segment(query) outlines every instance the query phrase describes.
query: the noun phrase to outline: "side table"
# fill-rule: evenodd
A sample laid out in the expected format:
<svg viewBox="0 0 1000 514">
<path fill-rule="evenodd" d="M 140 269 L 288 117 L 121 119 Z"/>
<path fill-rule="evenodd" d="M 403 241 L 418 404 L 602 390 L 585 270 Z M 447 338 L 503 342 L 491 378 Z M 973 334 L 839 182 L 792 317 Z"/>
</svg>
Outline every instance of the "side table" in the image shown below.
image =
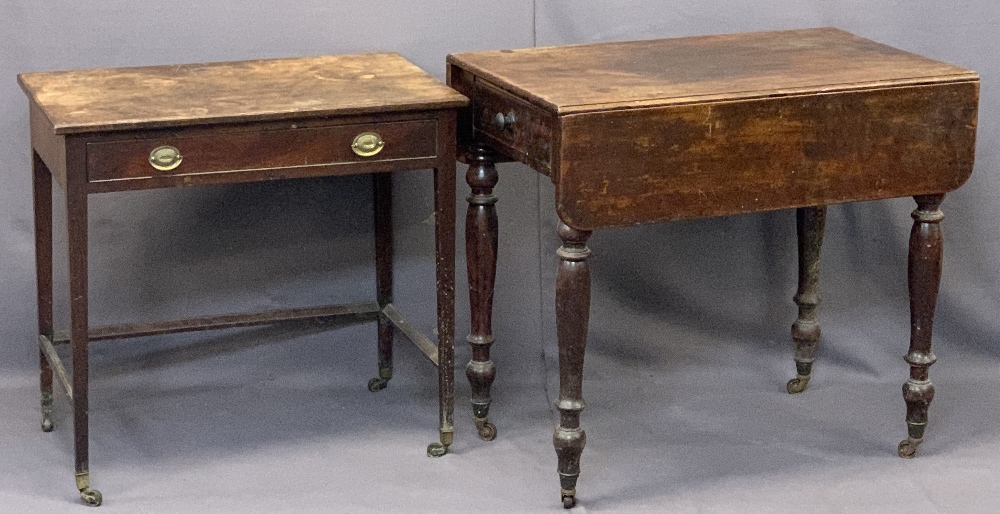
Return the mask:
<svg viewBox="0 0 1000 514">
<path fill-rule="evenodd" d="M 797 373 L 787 386 L 789 394 L 806 389 L 820 336 L 817 318 L 819 256 L 827 204 L 910 196 L 917 202 L 909 245 L 910 349 L 905 358 L 911 373 L 903 388 L 908 436 L 899 446 L 898 455 L 911 458 L 924 436 L 928 407 L 935 393 L 927 372 L 936 359 L 931 350 L 931 331 L 941 268 L 942 242 L 940 205 L 945 195 L 965 182 L 973 170 L 979 79 L 976 73 L 879 44 L 836 29 L 827 28 L 456 54 L 449 56 L 449 84 L 472 99 L 469 108 L 460 114 L 459 137 L 471 160 L 467 178 L 472 190 L 466 236 L 472 315 L 473 362 L 467 367 L 482 425 L 486 425 L 494 367 L 490 361 L 491 311 L 497 244 L 494 187 L 499 179 L 494 165 L 497 155 L 525 163 L 553 180 L 562 246 L 557 250 L 556 309 L 560 373 L 559 422 L 554 437 L 564 507 L 575 506 L 581 454 L 587 439 L 580 423 L 583 362 L 589 315 L 590 283 L 588 239 L 594 230 L 620 226 L 793 208 L 797 209 L 799 260 L 798 317 L 792 328 Z"/>
<path fill-rule="evenodd" d="M 72 400 L 75 439 L 76 485 L 88 505 L 100 505 L 103 496 L 90 485 L 88 413 L 89 342 L 190 331 L 263 325 L 287 321 L 349 317 L 378 321 L 378 376 L 368 384 L 373 393 L 385 387 L 392 376 L 394 330 L 398 329 L 438 367 L 440 441 L 427 448 L 430 456 L 444 455 L 453 439 L 454 229 L 456 109 L 467 105 L 468 100 L 396 54 L 386 53 L 168 66 L 29 73 L 17 77 L 30 102 L 30 122 L 33 163 L 42 420 L 43 431 L 52 431 L 53 373 Z M 376 302 L 183 319 L 174 321 L 90 327 L 88 317 L 88 195 L 119 191 L 353 174 L 373 174 L 376 283 Z M 392 303 L 392 172 L 433 168 L 434 174 L 438 340 L 436 344 L 409 324 Z M 68 230 L 70 330 L 57 332 L 53 327 L 52 179 L 65 191 Z M 69 374 L 55 351 L 59 344 L 70 344 L 72 360 Z"/>
</svg>

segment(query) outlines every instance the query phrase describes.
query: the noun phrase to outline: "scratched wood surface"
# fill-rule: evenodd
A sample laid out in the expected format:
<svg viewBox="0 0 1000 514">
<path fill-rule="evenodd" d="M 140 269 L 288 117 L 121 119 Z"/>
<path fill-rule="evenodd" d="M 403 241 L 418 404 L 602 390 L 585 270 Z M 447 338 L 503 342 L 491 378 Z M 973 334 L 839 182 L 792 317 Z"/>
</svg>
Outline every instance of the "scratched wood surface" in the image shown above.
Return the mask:
<svg viewBox="0 0 1000 514">
<path fill-rule="evenodd" d="M 88 179 L 92 182 L 107 180 L 137 179 L 167 175 L 190 175 L 239 170 L 274 169 L 437 157 L 437 121 L 432 119 L 415 121 L 372 124 L 357 124 L 290 130 L 265 130 L 228 133 L 203 133 L 190 137 L 175 137 L 163 136 L 157 138 L 88 143 L 87 156 Z M 155 170 L 148 162 L 150 150 L 162 145 L 173 145 L 182 151 L 185 160 L 176 169 L 165 171 Z M 389 143 L 375 156 L 360 157 L 351 150 L 351 143 L 357 134 L 375 129 Z"/>
<path fill-rule="evenodd" d="M 952 191 L 966 181 L 973 168 L 979 85 L 977 73 L 902 51 L 835 29 L 826 28 L 450 55 L 449 81 L 472 99 L 462 145 L 482 142 L 551 176 L 556 186 L 556 206 L 561 219 L 573 229 L 586 230 L 687 218 L 713 216 Z M 499 129 L 490 123 L 497 114 L 513 113 L 520 122 Z M 528 140 L 550 145 L 551 153 L 533 152 Z M 534 111 L 552 113 L 553 123 L 538 123 Z M 529 102 L 521 107 L 504 95 Z"/>
<path fill-rule="evenodd" d="M 948 81 L 975 78 L 975 72 L 929 59 L 865 39 L 834 28 L 811 29 L 565 46 L 452 54 L 449 62 L 539 105 L 563 114 L 598 110 L 789 94 Z"/>
<path fill-rule="evenodd" d="M 978 83 L 965 82 L 956 84 L 904 87 L 833 94 L 821 94 L 589 113 L 562 117 L 562 142 L 556 188 L 557 211 L 564 222 L 580 230 L 671 220 L 733 214 L 952 191 L 965 182 L 972 173 L 976 130 Z"/>
<path fill-rule="evenodd" d="M 27 73 L 17 76 L 23 91 L 44 111 L 57 134 L 152 128 L 238 121 L 261 121 L 320 116 L 458 107 L 468 103 L 465 98 L 395 53 L 380 53 L 218 63 Z"/>
</svg>

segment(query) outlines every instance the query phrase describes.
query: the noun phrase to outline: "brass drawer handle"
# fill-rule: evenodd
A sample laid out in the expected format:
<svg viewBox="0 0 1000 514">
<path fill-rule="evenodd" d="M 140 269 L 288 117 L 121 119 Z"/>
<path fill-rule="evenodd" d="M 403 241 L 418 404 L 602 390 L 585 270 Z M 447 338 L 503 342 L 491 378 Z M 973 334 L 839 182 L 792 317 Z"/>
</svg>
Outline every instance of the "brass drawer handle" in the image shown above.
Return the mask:
<svg viewBox="0 0 1000 514">
<path fill-rule="evenodd" d="M 183 158 L 178 149 L 172 146 L 165 145 L 155 148 L 150 152 L 149 159 L 151 166 L 160 171 L 169 171 L 175 169 L 180 165 Z"/>
<path fill-rule="evenodd" d="M 372 132 L 363 132 L 356 136 L 352 144 L 352 149 L 354 153 L 362 157 L 369 157 L 378 154 L 384 147 L 385 143 L 379 134 Z"/>
<path fill-rule="evenodd" d="M 510 111 L 505 115 L 499 111 L 493 119 L 493 125 L 498 131 L 513 130 L 516 121 L 516 117 L 514 111 Z"/>
</svg>

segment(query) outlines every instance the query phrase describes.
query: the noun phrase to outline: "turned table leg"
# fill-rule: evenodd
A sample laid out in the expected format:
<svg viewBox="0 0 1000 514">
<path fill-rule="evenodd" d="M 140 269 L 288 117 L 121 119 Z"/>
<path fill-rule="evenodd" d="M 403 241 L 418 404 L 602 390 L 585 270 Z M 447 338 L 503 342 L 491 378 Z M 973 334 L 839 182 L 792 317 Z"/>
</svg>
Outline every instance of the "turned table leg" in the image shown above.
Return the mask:
<svg viewBox="0 0 1000 514">
<path fill-rule="evenodd" d="M 465 178 L 473 191 L 468 200 L 469 206 L 466 221 L 466 248 L 471 317 L 471 332 L 467 339 L 472 348 L 472 357 L 465 370 L 471 387 L 474 419 L 480 438 L 487 441 L 496 438 L 496 428 L 489 420 L 490 388 L 495 378 L 495 367 L 490 358 L 490 348 L 494 340 L 492 333 L 492 309 L 495 279 L 498 242 L 498 223 L 495 209 L 496 197 L 491 193 L 498 180 L 493 154 L 487 147 L 479 146 L 475 150 Z"/>
<path fill-rule="evenodd" d="M 808 385 L 820 338 L 820 327 L 817 317 L 817 310 L 820 300 L 818 289 L 821 247 L 823 239 L 826 215 L 826 206 L 797 208 L 796 213 L 798 248 L 798 289 L 794 299 L 798 307 L 798 316 L 791 329 L 791 334 L 794 344 L 794 358 L 796 365 L 796 377 L 788 381 L 786 388 L 788 393 L 793 394 L 803 392 Z"/>
<path fill-rule="evenodd" d="M 592 232 L 575 230 L 560 222 L 558 232 L 563 244 L 556 252 L 559 259 L 556 283 L 556 314 L 559 351 L 560 395 L 557 405 L 560 415 L 560 421 L 553 438 L 558 461 L 562 500 L 565 508 L 572 508 L 576 503 L 576 485 L 580 472 L 580 456 L 586 444 L 586 435 L 580 424 L 580 414 L 585 406 L 582 396 L 582 375 L 589 316 L 591 279 L 587 260 L 591 253 L 586 243 Z"/>
<path fill-rule="evenodd" d="M 910 366 L 910 376 L 902 388 L 903 396 L 907 406 L 906 420 L 909 437 L 898 445 L 898 455 L 904 458 L 912 458 L 923 439 L 927 421 L 928 408 L 934 396 L 934 388 L 929 378 L 929 367 L 937 360 L 931 349 L 933 320 L 940 280 L 943 249 L 943 241 L 940 225 L 943 215 L 939 207 L 944 198 L 943 194 L 915 196 L 917 207 L 911 215 L 914 221 L 910 235 L 908 259 L 908 275 L 911 317 L 910 348 L 905 360 Z"/>
<path fill-rule="evenodd" d="M 383 309 L 393 301 L 393 265 L 392 173 L 376 173 L 372 175 L 373 181 L 373 193 L 376 271 L 376 291 L 378 306 Z M 377 354 L 378 366 L 377 375 L 368 382 L 368 391 L 377 392 L 386 388 L 393 375 L 393 355 L 394 329 L 392 324 L 384 314 L 378 316 L 378 339 Z"/>
<path fill-rule="evenodd" d="M 35 230 L 36 272 L 38 317 L 38 334 L 52 340 L 53 335 L 53 245 L 52 192 L 52 177 L 50 171 L 38 155 L 33 150 L 33 185 Z M 41 429 L 47 433 L 53 429 L 52 413 L 54 400 L 53 393 L 53 371 L 43 351 L 39 349 L 40 375 Z"/>
</svg>

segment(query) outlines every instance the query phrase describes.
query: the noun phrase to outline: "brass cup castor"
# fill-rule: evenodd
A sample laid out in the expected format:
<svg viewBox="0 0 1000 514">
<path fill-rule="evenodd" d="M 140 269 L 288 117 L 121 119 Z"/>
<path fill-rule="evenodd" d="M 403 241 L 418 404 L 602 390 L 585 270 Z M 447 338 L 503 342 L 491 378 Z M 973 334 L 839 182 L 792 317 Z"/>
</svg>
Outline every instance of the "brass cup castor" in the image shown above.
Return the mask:
<svg viewBox="0 0 1000 514">
<path fill-rule="evenodd" d="M 564 509 L 570 509 L 576 506 L 576 500 L 575 491 L 562 491 L 561 497 Z"/>
<path fill-rule="evenodd" d="M 427 448 L 427 456 L 435 458 L 446 455 L 450 446 L 454 441 L 454 433 L 453 428 L 443 428 L 440 432 L 440 442 L 431 443 Z"/>
<path fill-rule="evenodd" d="M 788 381 L 786 385 L 786 389 L 789 394 L 797 394 L 805 391 L 809 383 L 810 376 L 800 375 Z"/>
<path fill-rule="evenodd" d="M 81 499 L 89 506 L 96 507 L 102 505 L 103 497 L 99 491 L 90 487 L 89 472 L 84 471 L 82 472 L 77 472 L 75 476 L 76 484 Z"/>
<path fill-rule="evenodd" d="M 907 459 L 910 459 L 914 457 L 918 447 L 922 443 L 923 439 L 919 438 L 908 437 L 907 439 L 899 443 L 897 451 L 899 457 Z"/>
<path fill-rule="evenodd" d="M 434 458 L 440 457 L 446 455 L 448 451 L 448 447 L 441 443 L 436 442 L 428 445 L 427 450 L 427 456 Z"/>
<path fill-rule="evenodd" d="M 371 379 L 368 384 L 368 390 L 373 393 L 381 391 L 387 387 L 388 381 L 382 378 L 377 377 Z"/>
<path fill-rule="evenodd" d="M 43 432 L 49 432 L 53 430 L 54 425 L 52 419 L 53 406 L 54 402 L 53 395 L 50 393 L 42 393 L 41 398 L 41 411 L 42 415 L 41 428 Z"/>
<path fill-rule="evenodd" d="M 491 441 L 495 439 L 497 434 L 497 429 L 495 425 L 485 419 L 477 419 L 475 421 L 479 438 L 484 441 Z"/>
<path fill-rule="evenodd" d="M 80 498 L 89 506 L 94 507 L 101 506 L 103 499 L 102 494 L 97 490 L 88 487 L 80 490 Z"/>
</svg>

